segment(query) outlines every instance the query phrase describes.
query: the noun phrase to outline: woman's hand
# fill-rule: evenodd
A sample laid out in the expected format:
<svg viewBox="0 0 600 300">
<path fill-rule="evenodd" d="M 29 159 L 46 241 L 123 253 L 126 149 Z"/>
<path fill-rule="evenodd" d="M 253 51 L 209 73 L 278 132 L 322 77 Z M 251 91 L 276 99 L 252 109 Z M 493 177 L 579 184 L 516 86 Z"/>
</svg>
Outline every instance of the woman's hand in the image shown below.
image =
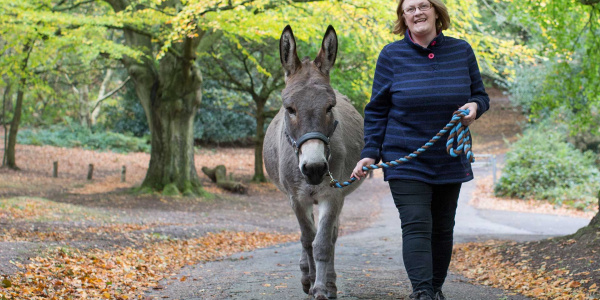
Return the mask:
<svg viewBox="0 0 600 300">
<path fill-rule="evenodd" d="M 478 106 L 476 102 L 470 102 L 466 104 L 459 108 L 459 110 L 464 110 L 469 109 L 470 112 L 467 116 L 463 117 L 461 121 L 462 125 L 467 126 L 468 126 L 474 122 L 476 118 L 476 114 L 477 112 Z"/>
<path fill-rule="evenodd" d="M 354 177 L 359 180 L 363 177 L 365 177 L 367 173 L 367 171 L 365 171 L 361 168 L 364 166 L 370 165 L 375 163 L 375 159 L 371 158 L 362 158 L 357 164 L 352 173 L 351 177 Z"/>
</svg>

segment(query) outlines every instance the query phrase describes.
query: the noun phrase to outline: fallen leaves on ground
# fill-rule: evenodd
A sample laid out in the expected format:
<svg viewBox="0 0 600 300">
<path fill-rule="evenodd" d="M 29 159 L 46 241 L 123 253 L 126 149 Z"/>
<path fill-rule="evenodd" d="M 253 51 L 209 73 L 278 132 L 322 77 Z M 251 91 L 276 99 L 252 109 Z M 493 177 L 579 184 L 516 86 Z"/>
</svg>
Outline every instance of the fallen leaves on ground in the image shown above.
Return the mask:
<svg viewBox="0 0 600 300">
<path fill-rule="evenodd" d="M 553 269 L 549 268 L 531 269 L 527 263 L 527 253 L 522 253 L 523 260 L 516 264 L 504 259 L 497 248 L 507 245 L 507 242 L 490 241 L 485 243 L 470 243 L 455 245 L 453 253 L 452 270 L 481 284 L 515 292 L 538 299 L 598 299 L 598 288 L 595 284 L 591 285 L 587 284 L 589 281 L 582 280 L 578 281 L 574 280 L 570 271 L 565 269 Z"/>
<path fill-rule="evenodd" d="M 78 148 L 63 148 L 59 147 L 26 145 L 16 144 L 16 152 L 18 153 L 17 164 L 23 170 L 19 172 L 7 170 L 0 171 L 0 187 L 9 192 L 19 190 L 20 186 L 27 185 L 36 190 L 64 187 L 74 194 L 89 194 L 104 193 L 123 188 L 127 188 L 140 185 L 145 177 L 150 158 L 149 153 L 126 153 L 100 152 Z M 211 168 L 221 165 L 226 165 L 228 176 L 232 175 L 236 181 L 242 179 L 249 181 L 252 177 L 254 172 L 254 148 L 195 148 L 195 166 L 198 171 L 204 166 Z M 226 193 L 219 189 L 207 178 L 201 174 L 200 178 L 208 191 L 212 193 Z M 93 181 L 86 180 L 89 163 L 94 165 Z M 58 178 L 52 178 L 53 164 L 54 160 L 58 162 Z M 121 172 L 124 165 L 126 169 L 126 182 L 121 183 Z M 4 133 L 0 127 L 0 136 Z"/>
<path fill-rule="evenodd" d="M 72 299 L 76 298 L 113 299 L 140 299 L 144 290 L 157 286 L 159 281 L 183 266 L 219 259 L 237 252 L 246 251 L 281 243 L 299 240 L 298 234 L 287 235 L 259 232 L 221 232 L 211 233 L 204 237 L 187 240 L 157 240 L 139 248 L 128 247 L 111 250 L 94 249 L 83 252 L 77 249 L 61 247 L 51 251 L 45 256 L 31 259 L 32 263 L 25 265 L 16 264 L 25 270 L 3 279 L 0 288 L 0 297 L 20 299 Z"/>
<path fill-rule="evenodd" d="M 136 224 L 122 223 L 124 224 L 112 224 L 108 225 L 83 227 L 70 224 L 70 228 L 53 226 L 49 226 L 38 228 L 33 225 L 0 229 L 0 242 L 13 242 L 24 241 L 31 242 L 54 241 L 73 241 L 89 239 L 89 233 L 94 234 L 98 236 L 102 235 L 102 238 L 106 240 L 125 238 L 133 241 L 137 239 L 143 238 L 144 234 L 139 231 L 150 229 L 155 227 L 173 225 L 168 223 Z"/>
<path fill-rule="evenodd" d="M 71 204 L 59 203 L 40 198 L 32 197 L 17 197 L 6 199 L 0 199 L 0 220 L 4 219 L 9 221 L 20 220 L 39 220 L 54 221 L 59 220 L 63 221 L 82 220 L 94 220 L 102 216 L 97 213 Z"/>
</svg>

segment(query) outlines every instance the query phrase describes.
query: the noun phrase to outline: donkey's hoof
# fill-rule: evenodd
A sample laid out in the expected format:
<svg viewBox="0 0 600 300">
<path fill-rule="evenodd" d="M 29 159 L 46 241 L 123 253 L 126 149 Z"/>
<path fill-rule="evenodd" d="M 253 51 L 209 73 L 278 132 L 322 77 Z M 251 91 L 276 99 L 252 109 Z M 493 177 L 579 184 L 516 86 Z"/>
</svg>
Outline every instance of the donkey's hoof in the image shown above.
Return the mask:
<svg viewBox="0 0 600 300">
<path fill-rule="evenodd" d="M 313 296 L 315 300 L 326 300 L 330 298 L 327 295 L 327 289 L 322 287 L 314 287 L 312 290 Z"/>
<path fill-rule="evenodd" d="M 329 299 L 336 299 L 337 297 L 337 289 L 336 284 L 332 282 L 328 282 L 327 285 L 327 295 Z"/>
<path fill-rule="evenodd" d="M 312 293 L 311 288 L 311 282 L 308 276 L 302 276 L 301 281 L 303 288 L 303 290 L 305 293 L 310 295 Z"/>
</svg>

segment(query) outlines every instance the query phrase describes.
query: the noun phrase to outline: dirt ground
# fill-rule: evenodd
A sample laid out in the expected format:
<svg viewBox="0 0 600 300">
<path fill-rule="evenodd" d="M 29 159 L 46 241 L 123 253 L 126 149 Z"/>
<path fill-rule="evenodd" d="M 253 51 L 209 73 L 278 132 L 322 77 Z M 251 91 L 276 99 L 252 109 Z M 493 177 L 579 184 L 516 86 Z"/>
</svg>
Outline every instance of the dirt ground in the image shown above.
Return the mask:
<svg viewBox="0 0 600 300">
<path fill-rule="evenodd" d="M 6 275 L 14 272 L 18 269 L 11 261 L 27 262 L 27 258 L 38 255 L 46 249 L 60 245 L 68 245 L 83 249 L 92 248 L 111 248 L 137 245 L 148 235 L 159 235 L 182 239 L 189 239 L 224 230 L 274 232 L 285 234 L 298 233 L 298 226 L 289 204 L 282 193 L 270 183 L 257 184 L 249 183 L 253 173 L 253 148 L 239 148 L 198 149 L 195 159 L 197 169 L 224 164 L 235 180 L 245 182 L 249 187 L 248 195 L 237 195 L 218 189 L 204 174 L 199 175 L 205 190 L 215 195 L 213 199 L 182 197 L 167 197 L 160 195 L 137 195 L 130 193 L 130 189 L 141 184 L 150 156 L 144 153 L 121 154 L 106 152 L 101 153 L 82 149 L 65 149 L 47 146 L 17 145 L 17 162 L 21 171 L 0 169 L 0 199 L 7 201 L 0 206 L 0 274 Z M 355 203 L 346 203 L 341 221 L 340 235 L 364 228 L 370 224 L 369 219 L 379 211 L 378 198 L 365 194 L 362 201 Z M 52 178 L 52 161 L 59 161 L 59 178 Z M 90 181 L 86 180 L 88 164 L 94 164 L 94 178 Z M 120 182 L 122 165 L 127 167 L 126 183 Z M 6 210 L 12 205 L 16 207 L 20 203 L 20 208 Z M 51 218 L 44 218 L 51 213 Z"/>
<path fill-rule="evenodd" d="M 200 172 L 199 176 L 206 191 L 214 194 L 213 198 L 167 197 L 158 194 L 141 196 L 130 193 L 130 189 L 140 185 L 144 178 L 150 154 L 142 153 L 121 154 L 77 149 L 66 149 L 47 146 L 17 145 L 17 162 L 21 171 L 0 169 L 0 275 L 7 276 L 23 269 L 23 265 L 57 247 L 66 247 L 83 250 L 104 249 L 111 252 L 118 248 L 141 247 L 151 241 L 194 239 L 218 232 L 263 232 L 283 235 L 298 234 L 298 225 L 286 199 L 271 183 L 251 184 L 254 158 L 252 148 L 201 148 L 197 150 L 195 159 L 197 171 L 204 166 L 213 167 L 223 163 L 235 180 L 249 184 L 248 195 L 237 195 L 219 189 Z M 501 157 L 516 139 L 525 120 L 518 109 L 511 106 L 507 96 L 497 90 L 489 89 L 492 101 L 491 110 L 471 126 L 474 143 L 474 153 L 494 154 Z M 513 245 L 505 249 L 511 255 L 518 257 L 526 253 L 531 258 L 528 263 L 531 268 L 538 268 L 544 263 L 548 266 L 547 251 L 565 258 L 552 263 L 557 267 L 573 266 L 583 276 L 600 268 L 600 262 L 592 258 L 597 254 L 583 245 L 579 251 L 571 246 L 560 252 L 550 243 Z M 367 227 L 380 210 L 378 199 L 382 196 L 364 190 L 357 201 L 346 203 L 341 218 L 340 234 L 344 235 Z M 489 179 L 483 179 L 478 188 L 479 200 L 473 205 L 521 211 L 543 211 L 552 214 L 582 215 L 591 218 L 593 212 L 584 213 L 577 211 L 543 206 L 542 202 L 534 203 L 516 200 L 496 199 L 490 193 Z M 94 164 L 94 176 L 92 181 L 86 180 L 89 164 Z M 52 165 L 58 161 L 58 178 L 52 178 Z M 126 182 L 121 182 L 121 169 L 126 166 Z M 374 180 L 381 180 L 381 173 L 377 172 Z M 575 263 L 585 263 L 587 267 L 582 269 Z"/>
</svg>

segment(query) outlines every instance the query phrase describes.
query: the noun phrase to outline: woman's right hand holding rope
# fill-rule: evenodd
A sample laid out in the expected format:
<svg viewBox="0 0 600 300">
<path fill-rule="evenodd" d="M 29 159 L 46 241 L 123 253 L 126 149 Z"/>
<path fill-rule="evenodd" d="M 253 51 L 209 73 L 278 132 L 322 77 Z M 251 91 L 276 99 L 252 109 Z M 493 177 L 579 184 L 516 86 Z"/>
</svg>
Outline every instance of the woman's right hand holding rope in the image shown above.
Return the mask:
<svg viewBox="0 0 600 300">
<path fill-rule="evenodd" d="M 367 175 L 368 171 L 363 171 L 363 167 L 375 164 L 376 160 L 372 158 L 362 158 L 357 164 L 352 173 L 350 177 L 352 178 L 353 177 L 359 180 Z"/>
</svg>

